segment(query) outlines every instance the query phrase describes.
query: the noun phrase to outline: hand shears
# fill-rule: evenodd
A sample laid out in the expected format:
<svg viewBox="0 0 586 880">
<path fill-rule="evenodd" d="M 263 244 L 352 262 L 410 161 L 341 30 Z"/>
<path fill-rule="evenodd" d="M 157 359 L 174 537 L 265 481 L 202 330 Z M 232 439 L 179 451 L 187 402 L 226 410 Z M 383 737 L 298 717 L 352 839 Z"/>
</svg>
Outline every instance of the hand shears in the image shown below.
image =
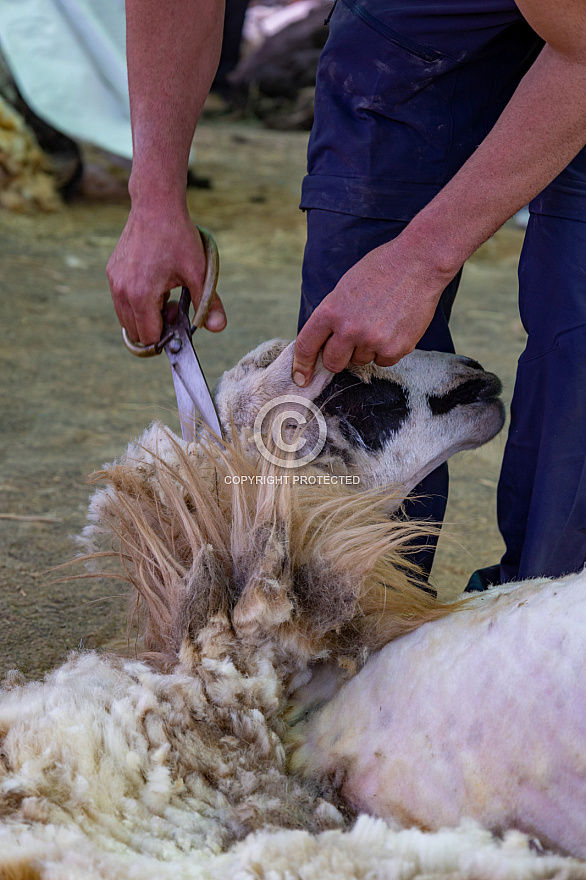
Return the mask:
<svg viewBox="0 0 586 880">
<path fill-rule="evenodd" d="M 191 299 L 189 290 L 183 286 L 175 320 L 164 323 L 162 336 L 159 341 L 150 345 L 144 345 L 131 341 L 124 327 L 122 331 L 125 345 L 130 352 L 139 357 L 151 357 L 160 354 L 164 350 L 169 358 L 179 411 L 183 440 L 193 440 L 196 435 L 196 426 L 201 421 L 215 434 L 222 438 L 222 429 L 212 397 L 192 343 L 194 331 L 204 325 L 215 293 L 219 268 L 219 258 L 217 246 L 211 234 L 197 226 L 206 252 L 207 266 L 203 292 L 191 325 L 189 317 Z"/>
</svg>

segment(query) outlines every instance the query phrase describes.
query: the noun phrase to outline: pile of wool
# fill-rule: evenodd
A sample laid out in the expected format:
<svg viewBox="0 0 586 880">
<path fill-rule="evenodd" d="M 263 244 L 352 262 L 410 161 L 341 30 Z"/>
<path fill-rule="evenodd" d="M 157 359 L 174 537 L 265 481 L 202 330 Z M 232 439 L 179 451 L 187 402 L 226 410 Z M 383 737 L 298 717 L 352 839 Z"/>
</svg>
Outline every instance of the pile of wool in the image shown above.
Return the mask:
<svg viewBox="0 0 586 880">
<path fill-rule="evenodd" d="M 0 95 L 0 206 L 9 210 L 22 213 L 49 212 L 60 210 L 61 202 L 49 161 L 38 145 L 33 133 L 15 109 Z"/>
<path fill-rule="evenodd" d="M 501 840 L 472 821 L 433 833 L 391 827 L 381 820 L 362 815 L 350 829 L 334 828 L 320 832 L 294 828 L 258 830 L 222 852 L 222 826 L 231 810 L 224 794 L 207 789 L 199 774 L 185 773 L 184 761 L 193 745 L 193 728 L 201 695 L 196 681 L 184 673 L 156 673 L 143 663 L 87 654 L 71 656 L 69 662 L 40 682 L 26 684 L 13 674 L 0 694 L 0 876 L 4 880 L 276 880 L 586 880 L 586 864 L 576 859 L 546 853 L 526 835 L 511 830 Z M 335 825 L 335 813 L 325 808 L 324 825 Z M 255 809 L 254 783 L 251 778 L 250 808 Z M 291 778 L 292 794 L 297 783 Z"/>
</svg>

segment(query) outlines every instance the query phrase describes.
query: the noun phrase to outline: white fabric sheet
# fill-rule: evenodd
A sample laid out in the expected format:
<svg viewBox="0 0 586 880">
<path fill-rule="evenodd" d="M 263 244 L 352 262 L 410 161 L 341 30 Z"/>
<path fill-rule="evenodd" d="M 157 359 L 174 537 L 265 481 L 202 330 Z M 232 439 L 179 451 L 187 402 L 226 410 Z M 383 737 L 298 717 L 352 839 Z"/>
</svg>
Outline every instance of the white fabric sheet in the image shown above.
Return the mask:
<svg viewBox="0 0 586 880">
<path fill-rule="evenodd" d="M 35 113 L 54 127 L 76 140 L 87 141 L 120 156 L 132 158 L 132 147 L 125 53 L 125 33 L 124 0 L 0 0 L 0 43 L 12 74 L 24 98 Z"/>
</svg>

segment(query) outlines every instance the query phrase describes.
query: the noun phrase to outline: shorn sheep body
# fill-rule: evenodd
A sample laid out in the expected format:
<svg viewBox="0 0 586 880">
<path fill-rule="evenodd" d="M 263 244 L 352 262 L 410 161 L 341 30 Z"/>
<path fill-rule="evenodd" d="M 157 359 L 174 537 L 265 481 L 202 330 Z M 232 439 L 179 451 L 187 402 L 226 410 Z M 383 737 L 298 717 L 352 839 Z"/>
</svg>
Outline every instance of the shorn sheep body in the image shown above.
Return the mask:
<svg viewBox="0 0 586 880">
<path fill-rule="evenodd" d="M 498 834 L 515 827 L 537 838 L 543 846 L 586 858 L 586 727 L 584 653 L 586 626 L 586 572 L 555 581 L 528 581 L 481 594 L 461 610 L 388 645 L 369 660 L 364 669 L 304 726 L 302 747 L 294 762 L 316 778 L 321 774 L 338 782 L 340 793 L 355 810 L 433 831 L 456 825 L 462 816 L 471 817 Z"/>
<path fill-rule="evenodd" d="M 265 403 L 298 390 L 290 382 L 292 346 L 276 340 L 247 355 L 221 382 L 216 399 L 229 440 L 224 446 L 199 440 L 187 445 L 162 426 L 153 425 L 122 459 L 95 475 L 105 485 L 94 494 L 83 542 L 94 565 L 113 563 L 139 593 L 145 653 L 135 661 L 89 652 L 75 655 L 42 681 L 26 684 L 16 672 L 8 675 L 0 699 L 0 879 L 7 880 L 198 878 L 305 878 L 505 878 L 586 877 L 586 866 L 572 856 L 545 852 L 516 828 L 519 812 L 507 813 L 507 789 L 492 814 L 475 814 L 454 791 L 443 830 L 414 808 L 422 775 L 436 768 L 431 758 L 392 740 L 410 732 L 424 740 L 422 700 L 435 702 L 436 754 L 456 722 L 428 682 L 446 681 L 473 650 L 468 630 L 476 627 L 480 641 L 491 631 L 489 604 L 498 629 L 502 607 L 514 631 L 515 606 L 505 597 L 449 607 L 419 588 L 406 554 L 428 531 L 393 514 L 406 493 L 428 471 L 453 452 L 482 444 L 501 428 L 500 382 L 473 362 L 457 356 L 415 352 L 394 368 L 352 368 L 334 378 L 321 367 L 303 396 L 319 405 L 328 428 L 325 446 L 303 473 L 315 477 L 361 475 L 361 490 L 330 479 L 317 487 L 274 481 L 275 467 L 258 454 L 253 426 Z M 492 711 L 491 669 L 502 679 L 498 657 L 471 679 L 480 731 Z M 584 838 L 564 843 L 554 822 L 540 830 L 548 844 L 582 855 Z M 331 722 L 349 744 L 347 753 L 321 739 Z M 519 676 L 529 687 L 536 671 L 519 656 Z M 382 790 L 368 766 L 369 749 L 381 763 Z M 561 741 L 552 727 L 543 748 L 554 756 Z M 487 753 L 481 736 L 477 750 L 468 737 L 469 762 Z M 525 764 L 537 785 L 543 765 Z M 518 710 L 502 724 L 529 723 Z M 403 681 L 392 684 L 395 651 Z M 584 774 L 577 743 L 573 772 Z M 311 443 L 315 427 L 310 420 L 302 439 Z M 387 740 L 380 719 L 383 706 L 389 723 Z M 375 806 L 383 788 L 388 796 L 382 811 Z M 282 433 L 290 439 L 296 432 L 285 419 Z M 449 775 L 450 755 L 445 754 L 440 769 Z M 479 778 L 493 768 L 478 761 Z M 552 708 L 568 697 L 553 693 Z M 553 666 L 557 641 L 547 651 Z M 531 702 L 515 704 L 530 715 Z M 447 653 L 442 634 L 454 641 Z M 553 587 L 536 585 L 537 596 Z M 400 770 L 395 754 L 407 756 Z M 372 740 L 359 738 L 371 726 Z"/>
</svg>

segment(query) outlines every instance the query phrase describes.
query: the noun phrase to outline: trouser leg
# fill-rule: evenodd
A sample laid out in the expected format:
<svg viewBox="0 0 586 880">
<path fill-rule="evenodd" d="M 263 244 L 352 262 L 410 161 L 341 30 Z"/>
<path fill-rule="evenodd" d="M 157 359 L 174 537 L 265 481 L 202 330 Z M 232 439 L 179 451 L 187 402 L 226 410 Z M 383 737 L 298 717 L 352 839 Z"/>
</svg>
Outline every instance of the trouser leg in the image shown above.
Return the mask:
<svg viewBox="0 0 586 880">
<path fill-rule="evenodd" d="M 397 236 L 407 223 L 389 220 L 369 219 L 324 210 L 312 209 L 307 212 L 308 234 L 303 266 L 303 278 L 299 325 L 299 330 L 325 296 L 332 291 L 343 274 L 370 251 Z M 406 504 L 407 516 L 441 523 L 444 517 L 448 491 L 448 469 L 445 463 L 429 475 L 413 490 L 413 497 Z M 448 324 L 451 308 L 457 291 L 460 275 L 446 288 L 430 325 L 417 347 L 421 349 L 453 352 L 454 348 Z M 413 558 L 427 576 L 430 572 L 437 541 L 433 538 L 422 551 L 413 554 Z"/>
<path fill-rule="evenodd" d="M 540 576 L 556 576 L 581 569 L 586 558 L 586 222 L 534 214 L 530 220 L 519 269 L 521 315 L 528 334 L 527 347 L 520 359 L 511 410 L 511 422 L 498 489 L 498 518 L 507 549 L 501 563 L 501 581 Z"/>
<path fill-rule="evenodd" d="M 212 87 L 212 91 L 217 91 L 226 97 L 230 95 L 231 86 L 228 78 L 230 73 L 235 69 L 240 58 L 240 52 L 245 15 L 250 0 L 226 0 L 222 48 L 219 64 Z"/>
</svg>

